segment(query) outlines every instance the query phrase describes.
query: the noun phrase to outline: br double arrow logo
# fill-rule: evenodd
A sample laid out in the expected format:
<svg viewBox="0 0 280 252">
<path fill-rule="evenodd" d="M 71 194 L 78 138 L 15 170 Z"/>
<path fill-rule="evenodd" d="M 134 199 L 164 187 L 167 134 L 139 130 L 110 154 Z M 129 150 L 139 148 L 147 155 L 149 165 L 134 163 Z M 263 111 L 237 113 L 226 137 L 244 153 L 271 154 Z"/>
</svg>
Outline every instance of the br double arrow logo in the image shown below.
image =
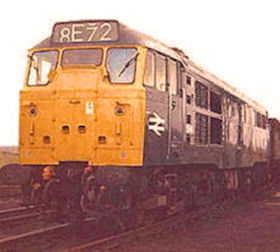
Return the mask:
<svg viewBox="0 0 280 252">
<path fill-rule="evenodd" d="M 163 134 L 161 133 L 165 131 L 165 125 L 164 127 L 165 121 L 165 120 L 160 117 L 157 113 L 153 112 L 152 112 L 149 118 L 149 122 L 148 129 L 153 131 L 157 136 L 161 136 Z"/>
</svg>

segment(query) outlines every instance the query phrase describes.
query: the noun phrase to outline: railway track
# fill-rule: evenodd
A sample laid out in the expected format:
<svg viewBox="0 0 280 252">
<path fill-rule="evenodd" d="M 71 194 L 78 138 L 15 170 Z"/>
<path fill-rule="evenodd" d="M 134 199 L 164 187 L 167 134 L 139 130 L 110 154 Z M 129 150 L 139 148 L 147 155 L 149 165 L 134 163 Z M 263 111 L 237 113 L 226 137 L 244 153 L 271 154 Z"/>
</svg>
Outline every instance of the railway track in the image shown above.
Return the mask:
<svg viewBox="0 0 280 252">
<path fill-rule="evenodd" d="M 41 208 L 33 206 L 34 207 L 26 208 L 21 208 L 9 209 L 5 211 L 1 211 L 0 214 L 0 226 L 2 229 L 6 227 L 10 228 L 14 226 L 17 226 L 26 224 L 26 222 L 30 221 L 37 221 L 37 218 L 41 217 L 43 213 L 46 217 L 52 217 L 50 216 L 56 213 L 56 211 L 54 210 L 49 210 L 42 212 Z"/>
<path fill-rule="evenodd" d="M 2 239 L 0 239 L 0 245 L 1 251 L 5 252 L 6 251 L 38 251 L 39 247 L 41 251 L 42 244 L 43 246 L 45 241 L 49 243 L 53 236 L 61 235 L 61 233 L 69 227 L 69 226 L 68 222 L 64 224 L 60 224 L 47 227 L 36 230 L 31 231 L 20 234 L 12 235 Z"/>
<path fill-rule="evenodd" d="M 29 208 L 23 207 L 8 209 L 0 211 L 0 238 L 9 235 L 13 233 L 21 232 L 25 227 L 27 222 L 36 221 L 40 214 L 39 208 L 33 206 Z"/>
<path fill-rule="evenodd" d="M 99 238 L 94 238 L 80 243 L 80 244 L 60 250 L 66 252 L 89 251 L 103 251 L 113 250 L 122 251 L 122 244 L 125 244 L 130 241 L 135 241 L 142 237 L 147 237 L 160 234 L 162 232 L 166 231 L 171 232 L 176 230 L 180 230 L 184 227 L 194 225 L 198 225 L 199 222 L 202 223 L 208 220 L 220 219 L 231 212 L 237 207 L 248 203 L 255 200 L 258 201 L 271 196 L 274 190 L 269 189 L 259 188 L 259 189 L 255 196 L 251 195 L 249 200 L 242 198 L 243 199 L 232 200 L 228 199 L 221 202 L 217 202 L 207 206 L 193 208 L 167 218 L 145 226 L 123 232 L 117 234 Z"/>
<path fill-rule="evenodd" d="M 6 252 L 11 251 L 39 251 L 37 250 L 46 251 L 57 251 L 57 247 L 61 241 L 66 240 L 72 237 L 76 234 L 77 228 L 76 226 L 75 228 L 68 222 L 64 223 L 50 223 L 44 227 L 27 231 L 23 233 L 19 234 L 11 235 L 4 238 L 0 239 L 0 251 Z M 92 218 L 85 219 L 83 224 L 86 225 L 96 220 Z M 54 246 L 56 248 L 51 248 Z"/>
<path fill-rule="evenodd" d="M 175 227 L 181 224 L 194 221 L 199 218 L 207 212 L 207 210 L 200 208 L 198 209 L 194 209 L 187 213 L 181 213 L 153 223 L 134 229 L 123 231 L 113 235 L 112 232 L 105 233 L 94 233 L 97 222 L 96 218 L 87 218 L 83 221 L 82 226 L 73 226 L 70 222 L 62 223 L 49 223 L 45 226 L 37 229 L 33 227 L 19 234 L 12 234 L 5 236 L 7 237 L 0 238 L 0 248 L 1 252 L 16 251 L 38 251 L 38 247 L 42 251 L 86 251 L 97 247 L 104 248 L 118 246 L 124 239 L 128 239 L 137 236 L 146 235 L 152 233 L 159 232 L 167 228 Z M 82 229 L 83 233 L 90 232 L 93 234 L 86 238 L 79 236 Z M 21 209 L 14 209 L 13 214 Z M 18 217 L 13 215 L 8 218 Z M 20 211 L 24 212 L 24 208 Z M 7 226 L 10 222 L 6 222 Z M 227 208 L 223 208 L 224 211 Z M 93 239 L 92 236 L 96 236 Z"/>
<path fill-rule="evenodd" d="M 11 218 L 15 216 L 17 216 L 21 214 L 25 214 L 32 213 L 36 210 L 38 209 L 38 207 L 32 206 L 28 207 L 20 207 L 8 209 L 2 210 L 0 210 L 0 222 L 1 224 L 4 219 L 5 221 L 5 218 Z"/>
<path fill-rule="evenodd" d="M 0 198 L 14 197 L 18 196 L 22 194 L 22 186 L 20 185 L 0 185 Z"/>
<path fill-rule="evenodd" d="M 33 229 L 40 226 L 40 227 L 45 226 L 47 222 L 52 220 L 56 212 L 53 210 L 48 210 L 44 212 L 44 218 L 42 218 L 42 211 L 40 207 L 33 206 L 28 208 L 26 207 L 22 207 L 4 210 L 0 211 L 0 239 L 2 240 L 10 237 L 19 235 L 23 233 L 29 232 Z M 2 251 L 2 246 L 0 246 L 0 251 Z"/>
<path fill-rule="evenodd" d="M 66 252 L 89 251 L 109 250 L 116 248 L 118 249 L 121 248 L 122 244 L 131 241 L 136 240 L 142 237 L 152 236 L 160 233 L 166 230 L 173 231 L 171 230 L 179 229 L 185 225 L 189 225 L 196 222 L 211 218 L 220 218 L 233 206 L 227 203 L 230 202 L 226 202 L 221 205 L 213 205 L 209 208 L 210 207 L 205 207 L 195 208 L 186 212 L 182 212 L 169 217 L 159 221 L 134 229 L 126 231 L 120 233 L 115 235 L 111 235 L 104 237 L 92 239 L 81 243 L 74 246 L 60 250 Z"/>
<path fill-rule="evenodd" d="M 173 229 L 179 229 L 187 225 L 196 224 L 201 221 L 205 221 L 209 219 L 216 219 L 221 218 L 226 214 L 233 210 L 240 202 L 229 200 L 221 202 L 217 202 L 207 206 L 192 208 L 159 220 L 146 223 L 144 226 L 135 228 L 129 230 L 121 231 L 121 227 L 116 234 L 112 232 L 101 233 L 96 230 L 105 225 L 99 222 L 94 218 L 86 218 L 83 223 L 79 223 L 75 226 L 68 222 L 64 223 L 60 223 L 53 221 L 48 221 L 45 219 L 38 225 L 34 226 L 30 225 L 30 219 L 26 219 L 29 224 L 29 229 L 21 233 L 14 234 L 10 234 L 4 237 L 0 238 L 0 251 L 7 251 L 63 251 L 67 252 L 78 251 L 91 251 L 94 249 L 104 250 L 121 247 L 122 243 L 132 239 L 137 239 L 137 237 L 149 236 L 160 233 L 165 230 L 172 232 Z M 30 209 L 20 208 L 7 211 L 0 211 L 0 219 L 9 218 L 15 218 L 19 216 L 33 214 L 37 216 L 36 207 Z M 80 234 L 85 233 L 90 234 L 85 237 Z M 11 224 L 6 222 L 6 226 Z M 247 202 L 243 200 L 241 203 Z M 34 217 L 32 221 L 37 219 Z"/>
</svg>

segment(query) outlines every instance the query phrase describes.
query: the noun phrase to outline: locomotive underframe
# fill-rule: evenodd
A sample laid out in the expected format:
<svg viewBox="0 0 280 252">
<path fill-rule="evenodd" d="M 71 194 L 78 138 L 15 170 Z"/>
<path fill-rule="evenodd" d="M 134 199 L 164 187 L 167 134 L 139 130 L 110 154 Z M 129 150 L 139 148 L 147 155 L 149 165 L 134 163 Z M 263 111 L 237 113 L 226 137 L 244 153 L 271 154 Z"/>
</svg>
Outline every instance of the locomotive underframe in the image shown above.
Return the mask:
<svg viewBox="0 0 280 252">
<path fill-rule="evenodd" d="M 112 214 L 121 215 L 154 209 L 161 209 L 170 214 L 182 210 L 182 207 L 187 208 L 211 204 L 214 201 L 221 200 L 231 197 L 236 197 L 240 196 L 245 197 L 250 196 L 256 189 L 264 186 L 268 186 L 271 182 L 271 173 L 267 165 L 259 163 L 252 167 L 237 169 L 227 169 L 221 170 L 212 165 L 199 165 L 142 167 L 120 167 L 114 166 L 94 167 L 90 167 L 84 162 L 67 162 L 55 167 L 55 174 L 47 180 L 43 180 L 42 175 L 45 166 L 40 166 L 24 167 L 30 171 L 30 175 L 26 188 L 30 189 L 29 184 L 32 180 L 31 191 L 26 191 L 27 198 L 31 204 L 44 204 L 45 207 L 55 207 L 59 211 L 59 215 L 81 216 L 82 212 L 95 216 L 111 215 Z"/>
</svg>

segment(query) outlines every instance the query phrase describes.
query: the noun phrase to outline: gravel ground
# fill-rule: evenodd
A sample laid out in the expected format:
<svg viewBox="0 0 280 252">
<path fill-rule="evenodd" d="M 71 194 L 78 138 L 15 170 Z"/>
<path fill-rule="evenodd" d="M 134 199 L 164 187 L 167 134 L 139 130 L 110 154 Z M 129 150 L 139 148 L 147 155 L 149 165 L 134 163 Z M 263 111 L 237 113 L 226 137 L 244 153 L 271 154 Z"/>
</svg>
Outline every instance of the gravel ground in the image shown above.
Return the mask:
<svg viewBox="0 0 280 252">
<path fill-rule="evenodd" d="M 125 251 L 132 252 L 169 252 L 174 251 L 178 252 L 182 251 L 193 252 L 280 252 L 280 188 L 279 192 L 264 200 L 254 201 L 234 206 L 231 210 L 226 212 L 223 216 L 210 218 L 189 223 L 184 223 L 169 230 L 149 236 L 142 236 L 123 243 L 116 248 L 111 248 L 110 251 L 115 252 Z M 20 206 L 21 198 L 0 199 L 0 210 Z"/>
<path fill-rule="evenodd" d="M 3 210 L 7 209 L 12 208 L 20 207 L 21 206 L 22 198 L 21 196 L 17 196 L 19 197 L 4 198 L 0 198 L 0 211 Z"/>
<path fill-rule="evenodd" d="M 159 234 L 148 237 L 139 238 L 132 242 L 128 242 L 113 250 L 113 251 L 146 252 L 188 251 L 189 252 L 276 252 L 280 252 L 280 192 L 265 200 L 254 202 L 239 206 L 236 206 L 222 217 L 209 219 L 192 224 L 183 224 L 175 230 L 167 230 Z"/>
</svg>

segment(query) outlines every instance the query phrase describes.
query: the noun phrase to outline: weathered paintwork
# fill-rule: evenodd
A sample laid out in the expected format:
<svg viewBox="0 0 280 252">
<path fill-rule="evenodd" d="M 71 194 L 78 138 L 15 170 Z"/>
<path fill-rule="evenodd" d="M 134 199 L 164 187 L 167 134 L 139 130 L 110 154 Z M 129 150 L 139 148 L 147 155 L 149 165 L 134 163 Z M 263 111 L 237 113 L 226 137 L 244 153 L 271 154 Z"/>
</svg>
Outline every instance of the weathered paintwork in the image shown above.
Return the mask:
<svg viewBox="0 0 280 252">
<path fill-rule="evenodd" d="M 80 68 L 59 66 L 53 79 L 48 85 L 36 87 L 27 86 L 27 81 L 20 95 L 20 163 L 25 164 L 57 164 L 63 161 L 87 161 L 92 165 L 130 165 L 137 166 L 142 165 L 144 138 L 143 140 L 145 113 L 145 91 L 141 82 L 144 60 L 144 49 L 139 47 L 139 54 L 137 63 L 136 76 L 134 83 L 127 85 L 114 85 L 110 84 L 104 73 L 104 61 L 100 67 L 92 68 L 88 67 Z M 32 117 L 29 114 L 31 104 L 36 104 L 38 111 L 37 115 Z M 115 110 L 120 105 L 125 111 L 124 115 L 120 116 L 116 115 Z M 89 102 L 93 104 L 92 113 L 87 113 L 87 106 Z M 68 134 L 63 133 L 62 126 L 68 126 L 70 130 Z M 51 140 L 48 144 L 43 142 L 43 136 L 49 136 Z M 85 132 L 79 132 L 78 126 L 85 126 Z M 98 142 L 99 137 L 105 137 L 105 143 Z M 104 46 L 105 52 L 108 47 Z"/>
<path fill-rule="evenodd" d="M 263 128 L 256 127 L 254 120 L 254 113 L 259 111 L 263 116 L 267 114 L 266 110 L 260 105 L 223 81 L 199 67 L 179 50 L 170 48 L 148 36 L 132 30 L 119 23 L 119 41 L 109 41 L 85 43 L 53 43 L 51 36 L 30 50 L 30 55 L 35 51 L 55 49 L 61 53 L 66 48 L 104 48 L 104 55 L 109 47 L 136 47 L 140 53 L 137 59 L 136 77 L 132 85 L 114 85 L 109 82 L 104 61 L 99 67 L 62 67 L 60 58 L 56 71 L 52 74 L 50 83 L 46 86 L 34 87 L 27 86 L 27 78 L 20 96 L 20 163 L 25 164 L 56 164 L 67 161 L 83 161 L 95 166 L 115 165 L 124 166 L 146 166 L 191 165 L 209 165 L 223 169 L 227 169 L 251 167 L 258 163 L 266 163 L 268 159 L 269 137 L 269 127 Z M 176 61 L 178 82 L 176 95 L 171 93 L 169 88 L 164 92 L 152 87 L 143 86 L 143 79 L 147 52 L 147 48 Z M 208 144 L 197 144 L 195 140 L 196 136 L 196 112 L 222 121 L 221 144 L 210 144 L 211 131 L 208 136 Z M 221 113 L 216 113 L 210 110 L 195 105 L 196 96 L 195 91 L 196 80 L 202 83 L 210 90 L 218 94 L 221 98 Z M 117 116 L 114 109 L 118 106 L 123 107 L 126 112 L 123 116 Z M 39 110 L 36 116 L 31 117 L 29 111 L 35 104 Z M 192 78 L 190 85 L 185 83 L 187 75 Z M 64 125 L 70 129 L 66 135 L 62 130 Z M 187 94 L 191 99 L 190 103 L 185 102 Z M 88 105 L 93 112 L 86 113 Z M 50 141 L 44 142 L 44 137 L 49 137 Z M 186 124 L 187 115 L 192 119 Z"/>
<path fill-rule="evenodd" d="M 279 163 L 280 157 L 280 123 L 278 119 L 272 118 L 268 120 L 271 126 L 271 159 L 273 160 L 277 160 Z"/>
<path fill-rule="evenodd" d="M 256 127 L 255 122 L 255 112 L 265 113 L 258 105 L 254 106 L 251 100 L 248 102 L 241 97 L 235 96 L 227 90 L 225 90 L 216 83 L 204 78 L 202 74 L 199 75 L 185 66 L 181 79 L 185 81 L 185 75 L 192 76 L 192 82 L 189 86 L 184 82 L 180 83 L 183 96 L 178 94 L 174 97 L 167 92 L 162 92 L 146 86 L 146 113 L 149 115 L 154 112 L 161 116 L 165 122 L 165 131 L 161 136 L 157 136 L 154 132 L 148 130 L 149 120 L 146 120 L 145 151 L 145 164 L 154 166 L 159 165 L 168 165 L 168 164 L 189 166 L 196 165 L 208 165 L 223 169 L 245 168 L 253 166 L 260 163 L 264 164 L 268 164 L 269 155 L 270 129 L 267 123 L 265 128 Z M 208 134 L 208 144 L 199 144 L 195 142 L 196 123 L 195 118 L 196 113 L 200 113 L 210 118 L 216 118 L 222 121 L 223 126 L 222 133 L 222 140 L 221 144 L 211 144 L 209 140 L 211 133 L 209 129 Z M 196 106 L 195 101 L 195 81 L 197 80 L 206 85 L 210 91 L 213 91 L 221 96 L 221 114 Z M 186 103 L 186 95 L 192 98 L 190 104 Z M 190 115 L 191 122 L 186 123 L 186 115 Z M 171 99 L 176 101 L 173 107 L 169 104 Z M 186 142 L 186 133 L 189 134 L 190 139 Z M 176 142 L 172 141 L 175 133 L 176 135 Z M 176 112 L 173 114 L 174 106 Z"/>
</svg>

